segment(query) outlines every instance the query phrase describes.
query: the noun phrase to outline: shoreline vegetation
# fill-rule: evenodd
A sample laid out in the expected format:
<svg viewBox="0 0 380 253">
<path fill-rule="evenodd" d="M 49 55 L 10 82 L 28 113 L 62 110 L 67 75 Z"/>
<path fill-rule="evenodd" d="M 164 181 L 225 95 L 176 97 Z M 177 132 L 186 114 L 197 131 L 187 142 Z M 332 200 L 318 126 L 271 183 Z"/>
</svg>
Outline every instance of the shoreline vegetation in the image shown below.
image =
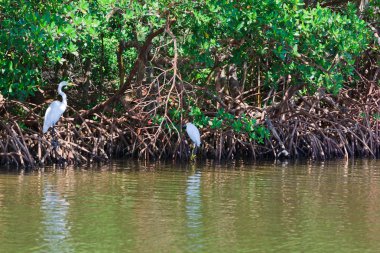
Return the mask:
<svg viewBox="0 0 380 253">
<path fill-rule="evenodd" d="M 2 73 L 0 88 L 0 164 L 31 167 L 54 163 L 79 164 L 108 160 L 112 158 L 131 157 L 150 160 L 163 159 L 190 160 L 191 142 L 181 126 L 188 122 L 194 123 L 200 130 L 202 145 L 197 151 L 197 158 L 211 158 L 219 160 L 241 158 L 261 159 L 308 158 L 316 160 L 356 157 L 380 158 L 380 72 L 379 1 L 359 1 L 358 5 L 329 1 L 275 1 L 267 0 L 257 3 L 226 1 L 207 1 L 200 3 L 190 1 L 168 4 L 163 1 L 129 2 L 124 4 L 111 0 L 90 2 L 81 1 L 64 4 L 59 1 L 43 4 L 4 3 L 0 10 L 3 14 L 0 25 L 2 31 L 0 47 L 0 69 Z M 66 89 L 68 108 L 55 127 L 59 148 L 51 146 L 52 134 L 42 134 L 43 117 L 48 104 L 57 97 L 56 89 L 60 80 L 69 80 L 77 84 L 77 88 Z"/>
</svg>

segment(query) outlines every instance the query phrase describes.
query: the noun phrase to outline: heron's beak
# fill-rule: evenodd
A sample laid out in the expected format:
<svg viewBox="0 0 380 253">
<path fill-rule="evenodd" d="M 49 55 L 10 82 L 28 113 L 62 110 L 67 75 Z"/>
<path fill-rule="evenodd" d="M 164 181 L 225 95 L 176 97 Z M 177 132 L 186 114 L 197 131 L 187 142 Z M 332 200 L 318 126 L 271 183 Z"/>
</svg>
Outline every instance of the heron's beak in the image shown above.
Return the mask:
<svg viewBox="0 0 380 253">
<path fill-rule="evenodd" d="M 68 87 L 77 87 L 78 85 L 74 83 L 69 82 L 68 85 Z"/>
</svg>

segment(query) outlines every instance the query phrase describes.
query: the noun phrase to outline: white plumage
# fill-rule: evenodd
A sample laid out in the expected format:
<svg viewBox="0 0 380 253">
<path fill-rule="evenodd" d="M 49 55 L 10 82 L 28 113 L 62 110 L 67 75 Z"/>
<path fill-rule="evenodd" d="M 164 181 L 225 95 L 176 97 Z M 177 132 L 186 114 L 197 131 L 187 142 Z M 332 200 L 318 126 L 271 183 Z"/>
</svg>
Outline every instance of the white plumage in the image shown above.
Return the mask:
<svg viewBox="0 0 380 253">
<path fill-rule="evenodd" d="M 67 107 L 67 99 L 66 95 L 62 90 L 63 87 L 68 85 L 69 84 L 65 81 L 60 82 L 58 88 L 58 92 L 62 97 L 62 102 L 60 101 L 53 101 L 47 109 L 45 114 L 43 128 L 43 133 L 46 133 L 50 127 L 53 127 L 57 122 L 66 109 Z"/>
<path fill-rule="evenodd" d="M 186 123 L 186 131 L 190 138 L 194 143 L 197 147 L 200 147 L 201 143 L 200 137 L 200 133 L 197 127 L 191 123 Z"/>
</svg>

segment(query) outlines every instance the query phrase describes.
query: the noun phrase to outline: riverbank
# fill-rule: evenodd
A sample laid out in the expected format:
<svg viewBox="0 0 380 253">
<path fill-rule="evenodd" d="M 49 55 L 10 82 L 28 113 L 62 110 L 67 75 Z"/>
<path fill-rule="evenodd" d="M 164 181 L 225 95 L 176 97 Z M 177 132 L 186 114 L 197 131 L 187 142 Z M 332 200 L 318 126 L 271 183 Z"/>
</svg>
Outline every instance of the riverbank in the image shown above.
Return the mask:
<svg viewBox="0 0 380 253">
<path fill-rule="evenodd" d="M 318 160 L 348 157 L 379 157 L 379 108 L 380 46 L 378 4 L 374 1 L 349 4 L 339 2 L 324 4 L 309 0 L 301 5 L 299 1 L 221 2 L 183 1 L 173 4 L 162 1 L 145 2 L 112 0 L 102 3 L 85 4 L 81 1 L 57 2 L 36 5 L 15 1 L 4 4 L 2 11 L 0 46 L 0 69 L 2 74 L 0 82 L 0 164 L 30 167 L 55 163 L 62 164 L 81 164 L 120 158 L 135 158 L 149 160 L 167 159 L 189 161 L 192 148 L 182 126 L 190 121 L 200 129 L 202 145 L 197 152 L 198 159 L 205 158 L 230 160 L 245 157 L 255 159 L 304 158 Z M 42 135 L 42 123 L 46 108 L 57 97 L 57 84 L 63 81 L 75 83 L 76 87 L 66 88 L 68 108 L 56 125 L 58 145 L 53 145 L 51 133 Z"/>
</svg>

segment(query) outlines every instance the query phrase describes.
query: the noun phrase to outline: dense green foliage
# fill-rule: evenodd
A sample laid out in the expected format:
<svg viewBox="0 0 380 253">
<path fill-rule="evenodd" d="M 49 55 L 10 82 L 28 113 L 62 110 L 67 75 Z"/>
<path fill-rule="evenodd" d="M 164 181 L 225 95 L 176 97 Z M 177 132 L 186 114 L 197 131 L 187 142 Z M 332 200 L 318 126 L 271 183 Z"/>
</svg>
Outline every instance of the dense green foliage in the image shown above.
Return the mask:
<svg viewBox="0 0 380 253">
<path fill-rule="evenodd" d="M 1 71 L 3 75 L 0 85 L 1 91 L 6 96 L 26 97 L 33 94 L 37 87 L 43 87 L 50 80 L 43 72 L 53 71 L 66 63 L 79 71 L 87 58 L 92 61 L 92 78 L 95 83 L 100 84 L 100 80 L 114 81 L 118 78 L 116 56 L 117 42 L 122 39 L 129 41 L 143 41 L 149 32 L 163 25 L 168 15 L 176 18 L 175 33 L 181 40 L 180 50 L 181 56 L 191 58 L 191 64 L 201 64 L 204 68 L 201 73 L 214 66 L 216 56 L 224 58 L 224 63 L 234 63 L 241 67 L 244 62 L 262 66 L 265 73 L 265 85 L 275 85 L 279 77 L 289 74 L 295 77 L 294 83 L 303 82 L 308 84 L 309 88 L 323 86 L 335 91 L 341 86 L 347 75 L 352 75 L 352 67 L 356 58 L 367 46 L 369 41 L 367 25 L 356 16 L 356 7 L 350 4 L 341 14 L 319 6 L 305 9 L 303 1 L 298 0 L 278 1 L 273 0 L 261 1 L 248 1 L 237 3 L 233 1 L 203 1 L 198 3 L 191 1 L 180 1 L 171 4 L 167 1 L 146 1 L 142 4 L 138 2 L 103 0 L 101 1 L 78 1 L 41 3 L 40 1 L 3 1 L 1 8 Z M 131 50 L 125 52 L 126 67 L 130 65 L 136 54 Z M 114 7 L 124 11 L 121 16 L 106 17 Z M 198 70 L 185 73 L 190 76 L 195 75 L 200 84 L 205 83 Z M 228 42 L 232 39 L 240 43 L 234 44 Z M 341 59 L 337 64 L 334 60 L 337 56 Z M 306 60 L 313 64 L 304 64 L 303 60 Z"/>
<path fill-rule="evenodd" d="M 350 5 L 343 14 L 333 12 L 329 9 L 318 6 L 310 9 L 304 9 L 303 1 L 293 0 L 289 1 L 247 1 L 243 4 L 237 4 L 227 1 L 221 6 L 219 1 L 210 1 L 193 14 L 195 18 L 191 20 L 192 37 L 184 46 L 184 55 L 196 55 L 194 62 L 204 62 L 205 66 L 212 67 L 215 62 L 212 47 L 220 54 L 230 55 L 224 60 L 242 67 L 243 63 L 260 66 L 265 74 L 265 86 L 274 86 L 281 76 L 290 75 L 294 77 L 293 84 L 302 83 L 308 84 L 307 88 L 314 90 L 314 88 L 325 86 L 331 91 L 337 92 L 348 75 L 352 75 L 355 58 L 359 56 L 368 45 L 368 32 L 365 22 L 359 19 L 355 14 L 354 6 Z M 222 44 L 230 39 L 239 40 L 236 44 Z"/>
</svg>

